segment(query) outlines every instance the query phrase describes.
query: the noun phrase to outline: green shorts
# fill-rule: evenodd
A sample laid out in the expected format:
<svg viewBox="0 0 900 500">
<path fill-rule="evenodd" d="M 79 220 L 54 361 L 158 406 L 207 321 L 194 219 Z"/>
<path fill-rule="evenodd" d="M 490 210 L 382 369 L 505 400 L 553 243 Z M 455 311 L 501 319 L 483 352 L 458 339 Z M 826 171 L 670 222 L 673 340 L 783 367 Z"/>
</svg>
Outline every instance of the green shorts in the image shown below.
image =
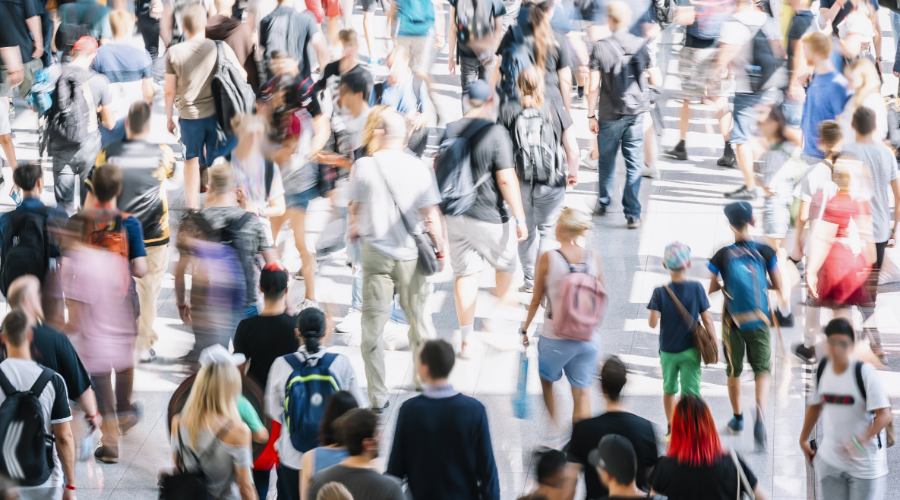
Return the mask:
<svg viewBox="0 0 900 500">
<path fill-rule="evenodd" d="M 18 86 L 20 95 L 24 98 L 28 93 L 34 84 L 36 72 L 43 68 L 42 60 L 38 58 L 23 64 L 23 82 Z M 13 97 L 13 89 L 6 83 L 0 83 L 0 97 Z M 0 66 L 0 82 L 6 82 L 8 77 L 8 73 L 5 66 Z"/>
<path fill-rule="evenodd" d="M 678 393 L 679 377 L 680 372 L 681 395 L 689 395 L 700 396 L 701 362 L 700 354 L 696 347 L 677 353 L 659 351 L 660 359 L 662 368 L 664 393 L 671 395 Z"/>
<path fill-rule="evenodd" d="M 726 362 L 726 375 L 730 377 L 739 377 L 742 372 L 745 351 L 752 371 L 757 374 L 770 372 L 771 347 L 770 331 L 768 327 L 745 331 L 726 325 L 723 321 L 723 351 Z"/>
</svg>

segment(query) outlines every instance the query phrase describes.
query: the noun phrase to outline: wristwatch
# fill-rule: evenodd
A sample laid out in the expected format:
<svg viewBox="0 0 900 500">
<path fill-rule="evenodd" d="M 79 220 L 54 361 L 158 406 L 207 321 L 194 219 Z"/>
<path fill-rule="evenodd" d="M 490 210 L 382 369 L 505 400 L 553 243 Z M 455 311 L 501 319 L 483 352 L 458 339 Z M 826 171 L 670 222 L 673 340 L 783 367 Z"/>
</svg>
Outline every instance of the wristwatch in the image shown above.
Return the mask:
<svg viewBox="0 0 900 500">
<path fill-rule="evenodd" d="M 876 57 L 876 61 L 878 62 L 882 62 L 883 61 L 883 57 L 879 56 L 880 57 Z"/>
</svg>

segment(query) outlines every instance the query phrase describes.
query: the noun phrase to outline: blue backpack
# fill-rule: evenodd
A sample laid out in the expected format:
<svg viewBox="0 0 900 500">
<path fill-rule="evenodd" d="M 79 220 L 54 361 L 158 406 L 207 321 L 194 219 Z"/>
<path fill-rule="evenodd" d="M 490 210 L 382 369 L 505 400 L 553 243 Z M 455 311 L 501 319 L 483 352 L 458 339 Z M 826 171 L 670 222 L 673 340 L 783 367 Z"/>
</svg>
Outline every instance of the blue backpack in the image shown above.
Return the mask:
<svg viewBox="0 0 900 500">
<path fill-rule="evenodd" d="M 768 315 L 769 308 L 767 296 L 768 287 L 766 262 L 753 242 L 746 242 L 745 245 L 732 245 L 726 250 L 724 266 L 727 274 L 724 288 L 726 310 L 741 332 L 769 326 L 770 322 Z"/>
<path fill-rule="evenodd" d="M 441 144 L 435 162 L 435 175 L 442 199 L 439 206 L 443 214 L 456 216 L 461 215 L 468 211 L 475 202 L 478 187 L 492 176 L 490 171 L 483 175 L 477 182 L 473 180 L 472 170 L 470 141 L 476 134 L 490 126 L 490 121 L 479 125 L 471 124 L 458 135 L 444 139 Z"/>
<path fill-rule="evenodd" d="M 326 405 L 332 394 L 340 390 L 338 383 L 330 371 L 330 367 L 338 355 L 334 353 L 326 353 L 320 358 L 308 358 L 303 361 L 299 360 L 295 353 L 283 356 L 293 370 L 286 383 L 284 407 L 284 432 L 288 433 L 294 448 L 301 452 L 306 452 L 318 446 L 319 442 L 319 428 Z"/>
<path fill-rule="evenodd" d="M 498 84 L 498 93 L 505 98 L 518 101 L 519 97 L 519 93 L 517 87 L 517 80 L 520 73 L 526 68 L 534 64 L 535 62 L 532 49 L 526 42 L 524 35 L 520 26 L 516 25 L 509 28 L 513 35 L 513 43 L 509 45 L 503 50 L 500 70 L 501 74 L 501 78 Z"/>
</svg>

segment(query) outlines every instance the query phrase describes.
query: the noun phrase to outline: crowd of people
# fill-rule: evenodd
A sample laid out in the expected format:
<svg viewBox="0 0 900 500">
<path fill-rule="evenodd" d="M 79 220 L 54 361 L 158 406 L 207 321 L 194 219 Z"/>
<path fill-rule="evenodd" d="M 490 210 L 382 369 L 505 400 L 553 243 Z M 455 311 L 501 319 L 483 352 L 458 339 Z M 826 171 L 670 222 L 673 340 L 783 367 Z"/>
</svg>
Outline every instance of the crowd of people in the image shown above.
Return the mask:
<svg viewBox="0 0 900 500">
<path fill-rule="evenodd" d="M 874 313 L 879 273 L 900 221 L 898 166 L 900 106 L 883 96 L 882 32 L 875 0 L 714 0 L 679 4 L 672 0 L 451 0 L 448 13 L 437 0 L 362 0 L 366 62 L 360 56 L 351 0 L 157 0 L 115 1 L 5 0 L 0 2 L 0 146 L 12 171 L 14 209 L 0 216 L 0 288 L 11 310 L 3 320 L 0 371 L 0 498 L 75 499 L 77 460 L 120 461 L 119 441 L 142 420 L 141 405 L 131 397 L 136 364 L 157 362 L 155 321 L 164 274 L 172 271 L 178 316 L 193 334 L 193 348 L 176 361 L 190 377 L 169 428 L 175 469 L 160 473 L 160 498 L 362 500 L 502 498 L 487 409 L 449 384 L 456 358 L 471 358 L 481 271 L 495 270 L 489 307 L 500 320 L 477 325 L 502 336 L 516 320 L 524 351 L 535 340 L 543 401 L 557 432 L 535 456 L 533 500 L 573 499 L 582 481 L 586 498 L 765 499 L 768 494 L 745 459 L 724 446 L 701 391 L 701 366 L 724 362 L 732 414 L 723 431 L 740 435 L 750 424 L 756 449 L 767 450 L 766 408 L 776 331 L 794 325 L 793 296 L 803 297 L 803 340 L 791 350 L 813 372 L 799 444 L 827 500 L 880 500 L 886 497 L 887 449 L 894 444 L 891 404 L 875 370 L 886 358 Z M 648 327 L 658 329 L 666 434 L 622 404 L 629 369 L 617 356 L 602 356 L 600 328 L 610 300 L 601 255 L 586 246 L 594 217 L 611 217 L 619 150 L 626 170 L 621 203 L 627 229 L 642 227 L 641 178 L 659 178 L 658 158 L 688 162 L 687 135 L 697 103 L 713 108 L 725 146 L 716 165 L 739 170 L 744 183 L 721 200 L 735 240 L 708 259 L 710 288 L 688 277 L 692 249 L 676 240 L 660 256 L 672 281 L 652 291 Z M 386 378 L 385 349 L 408 343 L 416 393 L 399 408 L 387 462 L 378 459 L 392 388 Z M 17 160 L 11 126 L 16 91 L 38 115 L 40 151 L 51 157 L 54 205 L 45 205 L 42 162 Z M 345 261 L 353 273 L 349 311 L 341 318 L 316 296 L 317 261 L 332 255 Z M 432 56 L 447 44 L 449 73 L 460 77 L 462 119 L 445 124 L 437 107 Z M 431 317 L 432 276 L 450 267 L 458 326 L 448 341 L 439 337 Z M 593 215 L 565 205 L 567 189 L 579 183 L 579 169 L 597 171 L 598 189 Z M 680 89 L 664 89 L 660 42 L 665 31 L 683 33 L 676 55 Z M 679 100 L 679 143 L 658 155 L 662 106 Z M 360 335 L 363 370 L 327 347 L 331 331 Z M 314 245 L 307 236 L 307 209 L 319 197 L 331 206 L 326 225 Z M 179 148 L 150 141 L 153 107 L 161 105 Z M 285 268 L 275 242 L 288 229 L 303 265 L 294 275 Z M 740 382 L 746 358 L 755 379 L 754 409 L 743 411 Z M 575 406 L 566 416 L 556 409 L 554 384 L 566 376 Z M 595 144 L 579 152 L 573 115 L 585 112 Z M 167 188 L 177 169 L 183 170 L 185 207 L 170 207 Z M 591 386 L 599 378 L 606 412 L 592 417 Z M 725 298 L 718 332 L 708 298 L 721 291 Z M 386 45 L 375 44 L 378 5 L 385 14 Z M 396 323 L 409 325 L 404 340 L 390 333 Z M 817 443 L 812 429 L 822 419 L 825 439 Z M 525 279 L 520 290 L 512 283 L 520 265 Z M 303 287 L 303 300 L 292 302 L 291 287 Z M 388 76 L 374 77 L 383 57 Z M 145 48 L 132 43 L 137 28 Z M 532 295 L 524 308 L 518 292 Z M 864 322 L 853 325 L 854 306 Z"/>
</svg>

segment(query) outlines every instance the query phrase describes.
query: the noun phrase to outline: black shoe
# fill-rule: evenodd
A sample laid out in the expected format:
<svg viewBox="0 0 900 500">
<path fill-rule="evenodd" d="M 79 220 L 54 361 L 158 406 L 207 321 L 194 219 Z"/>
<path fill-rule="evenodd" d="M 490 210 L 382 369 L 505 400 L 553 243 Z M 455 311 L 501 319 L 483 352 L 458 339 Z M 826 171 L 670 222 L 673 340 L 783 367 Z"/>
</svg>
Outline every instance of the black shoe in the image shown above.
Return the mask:
<svg viewBox="0 0 900 500">
<path fill-rule="evenodd" d="M 747 186 L 743 186 L 735 191 L 729 193 L 725 193 L 724 196 L 726 198 L 736 200 L 755 200 L 757 196 L 755 190 L 751 190 L 746 187 Z"/>
<path fill-rule="evenodd" d="M 383 407 L 379 408 L 371 408 L 372 411 L 377 414 L 382 414 L 384 410 L 388 408 L 389 406 L 389 401 L 385 403 Z"/>
<path fill-rule="evenodd" d="M 605 216 L 607 212 L 607 206 L 602 204 L 598 201 L 594 209 L 594 214 L 598 216 Z"/>
<path fill-rule="evenodd" d="M 794 327 L 794 318 L 792 313 L 787 316 L 783 316 L 780 311 L 776 309 L 775 314 L 775 318 L 779 326 L 784 327 Z"/>
<path fill-rule="evenodd" d="M 579 86 L 578 88 L 577 86 L 577 95 L 579 99 L 583 99 L 584 97 L 584 88 L 583 86 Z"/>
<path fill-rule="evenodd" d="M 628 229 L 636 229 L 640 227 L 641 225 L 641 221 L 640 217 L 626 216 L 627 224 Z"/>
<path fill-rule="evenodd" d="M 109 464 L 113 464 L 118 463 L 118 451 L 102 445 L 95 449 L 94 456 L 99 461 Z"/>
<path fill-rule="evenodd" d="M 688 155 L 686 149 L 682 149 L 674 148 L 676 149 L 668 150 L 664 151 L 664 155 L 671 159 L 682 161 L 688 161 Z"/>
<path fill-rule="evenodd" d="M 814 347 L 807 347 L 802 343 L 798 343 L 792 347 L 792 350 L 795 355 L 806 363 L 811 364 L 815 364 L 817 360 L 816 353 Z"/>
<path fill-rule="evenodd" d="M 736 160 L 733 150 L 727 148 L 724 152 L 722 157 L 717 160 L 717 165 L 725 167 L 734 167 Z"/>
</svg>

